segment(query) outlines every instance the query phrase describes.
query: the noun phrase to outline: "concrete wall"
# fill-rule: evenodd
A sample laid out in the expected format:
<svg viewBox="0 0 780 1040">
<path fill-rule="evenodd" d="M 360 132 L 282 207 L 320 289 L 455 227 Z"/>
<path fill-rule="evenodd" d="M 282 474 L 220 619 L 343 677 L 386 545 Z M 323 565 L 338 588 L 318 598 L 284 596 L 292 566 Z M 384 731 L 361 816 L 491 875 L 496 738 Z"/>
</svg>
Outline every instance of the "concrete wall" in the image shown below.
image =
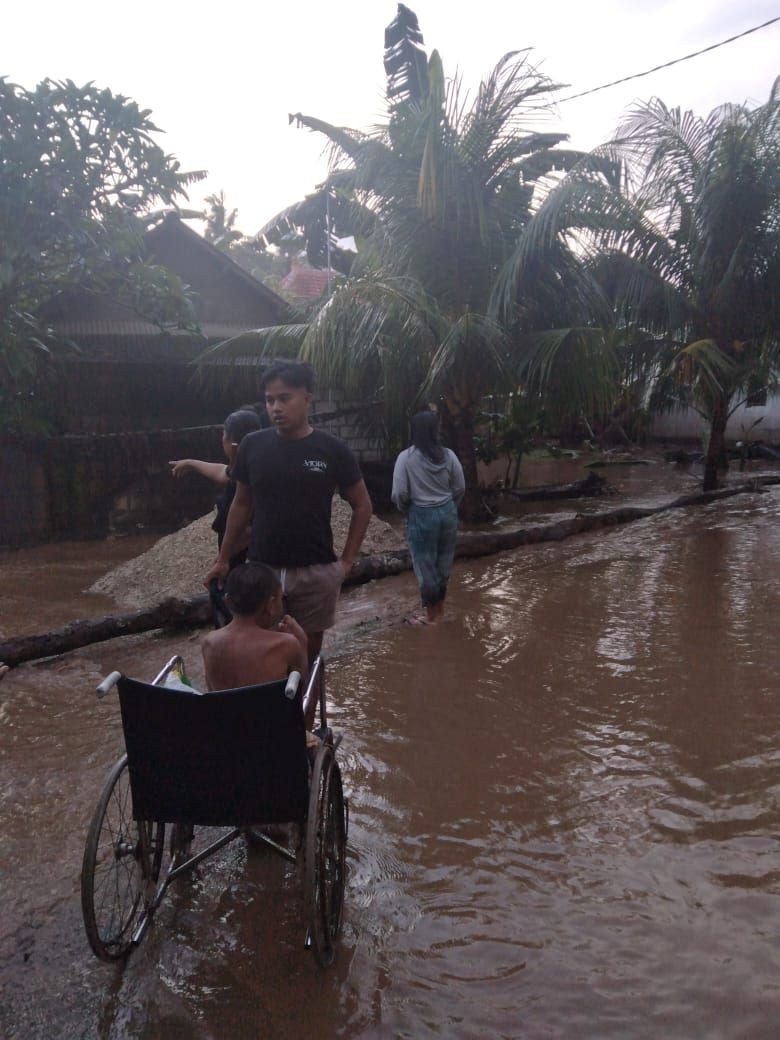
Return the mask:
<svg viewBox="0 0 780 1040">
<path fill-rule="evenodd" d="M 384 458 L 385 449 L 383 432 L 379 420 L 379 413 L 364 406 L 342 401 L 331 396 L 316 402 L 312 410 L 312 422 L 343 440 L 349 445 L 360 463 L 375 462 Z"/>
<path fill-rule="evenodd" d="M 733 442 L 746 439 L 761 440 L 773 445 L 780 443 L 780 396 L 770 397 L 765 406 L 751 407 L 740 406 L 730 418 L 726 433 L 727 439 Z M 682 409 L 657 416 L 653 422 L 652 433 L 653 437 L 675 440 L 695 440 L 700 441 L 702 432 L 706 430 L 706 422 L 692 409 Z M 762 419 L 760 423 L 753 425 L 757 419 Z"/>
</svg>

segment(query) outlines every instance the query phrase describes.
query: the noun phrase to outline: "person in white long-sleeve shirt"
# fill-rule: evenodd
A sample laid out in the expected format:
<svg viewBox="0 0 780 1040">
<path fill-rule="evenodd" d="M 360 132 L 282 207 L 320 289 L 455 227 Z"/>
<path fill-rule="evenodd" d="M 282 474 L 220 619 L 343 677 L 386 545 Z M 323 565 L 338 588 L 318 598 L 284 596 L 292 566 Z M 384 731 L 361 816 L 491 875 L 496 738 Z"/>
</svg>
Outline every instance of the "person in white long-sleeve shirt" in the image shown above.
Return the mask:
<svg viewBox="0 0 780 1040">
<path fill-rule="evenodd" d="M 400 453 L 395 463 L 391 496 L 395 505 L 406 517 L 407 538 L 412 556 L 415 575 L 418 581 L 424 614 L 417 620 L 424 624 L 436 624 L 443 616 L 444 605 L 456 543 L 458 520 L 457 506 L 466 490 L 462 467 L 456 454 L 439 443 L 439 417 L 435 412 L 427 411 L 414 415 L 411 425 L 411 446 Z"/>
</svg>

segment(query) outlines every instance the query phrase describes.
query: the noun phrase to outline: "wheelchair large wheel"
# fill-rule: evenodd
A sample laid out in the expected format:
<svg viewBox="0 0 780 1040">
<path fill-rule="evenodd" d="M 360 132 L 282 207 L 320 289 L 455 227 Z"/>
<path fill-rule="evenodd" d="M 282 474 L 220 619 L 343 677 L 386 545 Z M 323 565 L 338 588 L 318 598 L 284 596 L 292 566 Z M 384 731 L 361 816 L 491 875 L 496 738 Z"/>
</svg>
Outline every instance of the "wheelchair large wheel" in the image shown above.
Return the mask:
<svg viewBox="0 0 780 1040">
<path fill-rule="evenodd" d="M 334 960 L 337 940 L 340 932 L 345 882 L 346 814 L 340 771 L 332 746 L 324 744 L 318 750 L 312 771 L 305 851 L 305 880 L 311 935 L 317 960 L 323 966 L 329 966 Z"/>
<path fill-rule="evenodd" d="M 83 859 L 81 881 L 82 910 L 88 941 L 95 955 L 102 960 L 111 961 L 123 957 L 129 950 L 135 926 L 145 906 L 145 890 L 148 881 L 155 882 L 159 874 L 164 848 L 164 823 L 135 822 L 132 818 L 132 807 L 127 759 L 125 754 L 112 769 L 97 806 L 89 829 Z"/>
</svg>

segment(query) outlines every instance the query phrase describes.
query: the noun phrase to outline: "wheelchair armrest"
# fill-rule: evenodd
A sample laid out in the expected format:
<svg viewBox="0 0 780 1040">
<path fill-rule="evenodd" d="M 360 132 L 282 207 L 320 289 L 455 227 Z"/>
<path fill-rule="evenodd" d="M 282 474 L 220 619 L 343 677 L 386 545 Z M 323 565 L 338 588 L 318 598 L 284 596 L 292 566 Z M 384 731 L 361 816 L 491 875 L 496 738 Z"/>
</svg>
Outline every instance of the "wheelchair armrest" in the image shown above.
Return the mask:
<svg viewBox="0 0 780 1040">
<path fill-rule="evenodd" d="M 301 674 L 297 671 L 292 671 L 288 677 L 285 689 L 285 695 L 289 700 L 293 700 L 296 696 L 301 679 Z"/>
</svg>

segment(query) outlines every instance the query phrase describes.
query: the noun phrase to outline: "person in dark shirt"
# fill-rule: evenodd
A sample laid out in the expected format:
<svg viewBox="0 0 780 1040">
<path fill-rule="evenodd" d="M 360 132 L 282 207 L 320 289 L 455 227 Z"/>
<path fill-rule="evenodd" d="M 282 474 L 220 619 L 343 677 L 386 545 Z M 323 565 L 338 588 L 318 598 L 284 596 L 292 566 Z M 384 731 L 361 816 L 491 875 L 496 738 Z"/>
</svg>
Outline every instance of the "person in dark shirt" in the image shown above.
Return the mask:
<svg viewBox="0 0 780 1040">
<path fill-rule="evenodd" d="M 280 575 L 287 611 L 306 632 L 310 664 L 320 651 L 324 631 L 333 625 L 339 590 L 357 555 L 372 513 L 371 502 L 357 462 L 348 446 L 329 433 L 312 427 L 309 421 L 314 375 L 310 365 L 298 362 L 281 362 L 271 367 L 264 375 L 265 404 L 272 428 L 247 435 L 241 443 L 231 473 L 237 484 L 218 558 L 204 580 L 207 587 L 214 578 L 222 582 L 229 569 L 229 561 L 248 525 L 252 525 L 247 560 L 268 564 Z M 345 546 L 339 559 L 334 555 L 330 505 L 336 489 L 353 509 Z"/>
<path fill-rule="evenodd" d="M 169 461 L 173 477 L 181 478 L 190 473 L 196 473 L 214 482 L 221 489 L 216 499 L 216 514 L 211 528 L 217 535 L 218 549 L 222 545 L 228 514 L 235 492 L 235 482 L 232 473 L 240 443 L 247 434 L 261 429 L 263 425 L 261 418 L 253 406 L 244 405 L 226 418 L 223 425 L 222 446 L 228 465 L 196 459 L 183 459 Z M 245 561 L 249 537 L 248 530 L 241 544 L 230 560 L 230 569 Z"/>
</svg>

